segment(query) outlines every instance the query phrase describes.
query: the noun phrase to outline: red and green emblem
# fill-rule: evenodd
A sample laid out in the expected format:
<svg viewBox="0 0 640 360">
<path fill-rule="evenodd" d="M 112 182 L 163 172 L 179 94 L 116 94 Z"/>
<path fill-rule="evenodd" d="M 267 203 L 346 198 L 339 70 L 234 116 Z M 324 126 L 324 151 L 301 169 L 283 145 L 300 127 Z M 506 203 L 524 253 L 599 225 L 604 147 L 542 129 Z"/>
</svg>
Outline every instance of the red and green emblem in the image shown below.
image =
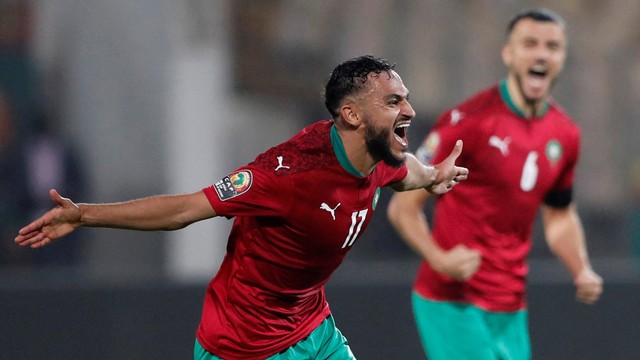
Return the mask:
<svg viewBox="0 0 640 360">
<path fill-rule="evenodd" d="M 214 184 L 214 187 L 221 201 L 224 201 L 240 195 L 245 192 L 251 187 L 252 181 L 252 173 L 248 170 L 243 170 L 232 173 Z"/>
</svg>

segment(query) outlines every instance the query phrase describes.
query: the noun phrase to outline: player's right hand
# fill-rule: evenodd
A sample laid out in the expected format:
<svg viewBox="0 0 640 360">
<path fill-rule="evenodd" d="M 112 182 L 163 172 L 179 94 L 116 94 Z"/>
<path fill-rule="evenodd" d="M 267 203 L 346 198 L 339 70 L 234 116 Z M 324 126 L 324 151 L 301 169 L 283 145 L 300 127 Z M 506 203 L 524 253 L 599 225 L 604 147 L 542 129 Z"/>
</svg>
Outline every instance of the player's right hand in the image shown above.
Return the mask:
<svg viewBox="0 0 640 360">
<path fill-rule="evenodd" d="M 61 197 L 54 188 L 50 192 L 51 199 L 58 205 L 28 225 L 19 230 L 19 235 L 15 238 L 15 242 L 21 246 L 29 246 L 32 248 L 37 248 L 42 247 L 70 233 L 80 226 L 81 213 L 79 207 L 69 199 Z"/>
<path fill-rule="evenodd" d="M 469 171 L 466 167 L 455 166 L 455 162 L 462 152 L 463 144 L 462 140 L 457 140 L 453 150 L 442 162 L 434 166 L 438 170 L 438 174 L 433 184 L 426 189 L 431 193 L 441 195 L 451 190 L 454 186 L 467 179 Z"/>
<path fill-rule="evenodd" d="M 590 268 L 580 272 L 574 281 L 576 288 L 576 298 L 577 300 L 586 304 L 595 304 L 601 296 L 603 289 L 603 279 Z"/>
<path fill-rule="evenodd" d="M 435 264 L 431 264 L 435 270 L 452 278 L 459 281 L 465 281 L 474 275 L 480 267 L 481 261 L 481 254 L 478 250 L 472 249 L 462 244 L 460 244 L 443 253 Z"/>
</svg>

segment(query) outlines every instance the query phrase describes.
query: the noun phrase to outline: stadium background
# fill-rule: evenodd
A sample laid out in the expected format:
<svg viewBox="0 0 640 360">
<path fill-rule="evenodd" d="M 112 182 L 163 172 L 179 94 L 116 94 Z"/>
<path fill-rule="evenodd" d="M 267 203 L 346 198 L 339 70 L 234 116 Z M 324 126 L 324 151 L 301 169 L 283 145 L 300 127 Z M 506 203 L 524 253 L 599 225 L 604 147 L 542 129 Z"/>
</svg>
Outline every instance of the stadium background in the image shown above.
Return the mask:
<svg viewBox="0 0 640 360">
<path fill-rule="evenodd" d="M 537 227 L 532 254 L 529 296 L 532 339 L 535 359 L 635 359 L 640 357 L 640 268 L 640 141 L 640 2 L 636 1 L 381 0 L 317 1 L 283 0 L 194 0 L 179 2 L 164 0 L 0 0 L 0 85 L 14 103 L 16 138 L 28 146 L 39 121 L 34 109 L 48 120 L 51 136 L 68 147 L 82 171 L 83 185 L 74 186 L 74 177 L 57 186 L 82 196 L 76 201 L 117 201 L 161 193 L 188 192 L 208 185 L 265 149 L 286 139 L 305 125 L 328 116 L 319 97 L 326 77 L 336 63 L 368 52 L 394 61 L 410 92 L 417 114 L 409 135 L 414 150 L 439 112 L 505 76 L 499 55 L 507 22 L 516 10 L 532 6 L 549 6 L 563 15 L 569 24 L 569 59 L 553 95 L 579 123 L 585 136 L 575 196 L 585 225 L 594 267 L 605 279 L 605 292 L 600 304 L 590 308 L 574 302 L 570 277 L 549 253 Z M 204 290 L 223 253 L 229 221 L 217 218 L 176 233 L 142 233 L 113 230 L 80 229 L 73 238 L 37 252 L 11 247 L 17 228 L 3 224 L 0 271 L 0 359 L 77 359 L 190 358 Z M 411 318 L 409 293 L 418 258 L 395 236 L 382 212 L 378 211 L 374 221 L 328 286 L 328 295 L 339 325 L 361 359 L 424 359 Z M 388 202 L 388 191 L 382 197 L 379 210 Z"/>
</svg>

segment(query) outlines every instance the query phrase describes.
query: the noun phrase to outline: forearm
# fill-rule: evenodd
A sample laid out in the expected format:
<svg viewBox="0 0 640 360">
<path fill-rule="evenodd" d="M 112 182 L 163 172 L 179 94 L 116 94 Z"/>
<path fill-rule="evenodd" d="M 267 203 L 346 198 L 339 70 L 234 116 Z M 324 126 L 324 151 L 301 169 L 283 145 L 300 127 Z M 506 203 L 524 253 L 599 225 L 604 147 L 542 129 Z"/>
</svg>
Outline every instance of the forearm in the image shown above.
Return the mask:
<svg viewBox="0 0 640 360">
<path fill-rule="evenodd" d="M 183 195 L 168 195 L 156 196 L 117 203 L 103 204 L 78 204 L 81 212 L 80 226 L 91 227 L 105 227 L 138 230 L 174 230 L 182 228 L 196 221 L 215 215 L 212 209 L 208 215 L 200 199 L 200 205 L 193 200 L 200 194 L 195 193 Z"/>
<path fill-rule="evenodd" d="M 387 211 L 388 218 L 403 240 L 410 247 L 423 258 L 430 263 L 433 263 L 438 256 L 442 254 L 442 250 L 433 240 L 423 208 L 427 198 L 426 192 L 422 190 L 394 194 L 389 204 Z"/>
<path fill-rule="evenodd" d="M 438 259 L 442 257 L 444 252 L 432 237 L 430 229 L 425 217 L 422 213 L 419 220 L 415 219 L 401 219 L 397 228 L 405 229 L 401 235 L 407 245 L 412 249 L 433 267 L 433 268 L 440 269 Z"/>
<path fill-rule="evenodd" d="M 551 251 L 562 261 L 575 279 L 582 271 L 591 269 L 590 263 L 587 250 L 585 236 L 583 227 L 579 217 L 574 207 L 566 209 L 557 209 L 545 207 L 543 214 L 543 220 L 545 228 L 545 235 Z"/>
</svg>

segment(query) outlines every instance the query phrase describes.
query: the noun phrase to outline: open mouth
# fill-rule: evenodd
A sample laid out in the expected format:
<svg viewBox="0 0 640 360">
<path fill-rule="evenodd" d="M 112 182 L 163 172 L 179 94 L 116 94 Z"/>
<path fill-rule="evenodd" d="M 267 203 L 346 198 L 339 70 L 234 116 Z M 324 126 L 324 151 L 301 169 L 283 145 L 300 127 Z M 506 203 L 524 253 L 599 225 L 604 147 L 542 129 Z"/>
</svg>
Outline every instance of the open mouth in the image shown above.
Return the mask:
<svg viewBox="0 0 640 360">
<path fill-rule="evenodd" d="M 410 122 L 402 122 L 397 125 L 394 130 L 394 134 L 396 141 L 397 141 L 405 148 L 408 146 L 407 133 L 410 126 Z"/>
<path fill-rule="evenodd" d="M 522 85 L 524 86 L 523 91 L 524 91 L 523 95 L 529 100 L 534 101 L 545 95 L 549 88 L 549 84 L 550 72 L 548 68 L 545 64 L 540 63 L 534 64 L 528 69 L 526 77 L 522 80 L 526 80 Z"/>
<path fill-rule="evenodd" d="M 531 67 L 528 72 L 529 75 L 538 78 L 543 78 L 547 76 L 548 71 L 545 66 L 541 65 L 536 65 L 532 67 Z"/>
</svg>

